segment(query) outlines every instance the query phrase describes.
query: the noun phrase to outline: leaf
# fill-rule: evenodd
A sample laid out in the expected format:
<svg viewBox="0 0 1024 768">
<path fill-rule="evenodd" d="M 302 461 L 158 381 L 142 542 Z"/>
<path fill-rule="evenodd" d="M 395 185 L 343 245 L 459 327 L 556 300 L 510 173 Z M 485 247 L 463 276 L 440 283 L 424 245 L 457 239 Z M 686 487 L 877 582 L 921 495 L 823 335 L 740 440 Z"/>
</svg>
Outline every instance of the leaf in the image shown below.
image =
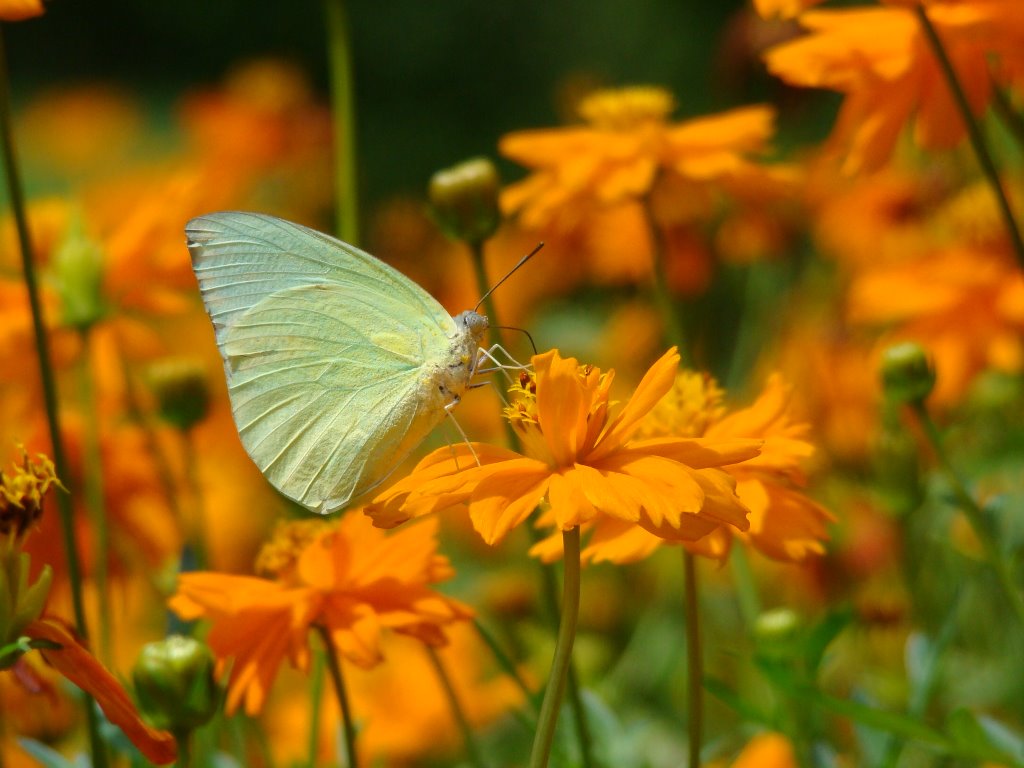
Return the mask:
<svg viewBox="0 0 1024 768">
<path fill-rule="evenodd" d="M 828 647 L 832 642 L 851 622 L 854 613 L 848 608 L 844 608 L 828 614 L 811 629 L 804 642 L 804 656 L 809 676 L 815 677 Z"/>
<path fill-rule="evenodd" d="M 715 677 L 705 676 L 703 682 L 704 687 L 709 693 L 739 714 L 744 720 L 774 728 L 772 719 L 743 699 L 722 680 Z"/>
<path fill-rule="evenodd" d="M 1022 765 L 1020 761 L 1007 751 L 994 743 L 988 731 L 974 714 L 965 708 L 959 708 L 950 715 L 946 722 L 947 732 L 953 743 L 965 753 L 980 760 L 986 760 L 1005 764 Z"/>
<path fill-rule="evenodd" d="M 77 768 L 76 764 L 48 746 L 33 739 L 21 738 L 17 740 L 20 747 L 32 757 L 44 766 L 44 768 Z"/>
</svg>

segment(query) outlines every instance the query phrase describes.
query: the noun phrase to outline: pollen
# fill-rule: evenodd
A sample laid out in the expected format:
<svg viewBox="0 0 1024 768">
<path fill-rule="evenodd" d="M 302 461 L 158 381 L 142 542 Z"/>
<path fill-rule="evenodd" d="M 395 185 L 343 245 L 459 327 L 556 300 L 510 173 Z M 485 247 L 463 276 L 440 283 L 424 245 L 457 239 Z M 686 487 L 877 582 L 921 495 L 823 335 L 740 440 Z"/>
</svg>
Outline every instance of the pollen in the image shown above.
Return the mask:
<svg viewBox="0 0 1024 768">
<path fill-rule="evenodd" d="M 615 130 L 630 130 L 647 122 L 663 122 L 675 109 L 675 101 L 671 94 L 664 89 L 652 86 L 636 86 L 631 88 L 599 90 L 585 97 L 578 106 L 578 112 L 583 119 L 597 127 Z"/>
<path fill-rule="evenodd" d="M 0 471 L 0 534 L 14 534 L 16 538 L 21 536 L 41 517 L 43 496 L 52 486 L 63 487 L 56 475 L 53 462 L 43 454 L 37 454 L 37 459 L 31 459 L 22 447 L 22 466 L 15 465 L 12 476 Z"/>
<path fill-rule="evenodd" d="M 287 579 L 303 550 L 314 540 L 333 527 L 333 523 L 323 520 L 313 519 L 308 520 L 284 521 L 278 524 L 271 539 L 261 548 L 256 560 L 255 571 L 266 578 Z"/>
<path fill-rule="evenodd" d="M 651 438 L 668 436 L 687 437 L 702 437 L 708 428 L 725 414 L 724 393 L 713 377 L 705 373 L 691 370 L 682 370 L 677 375 L 672 388 L 656 406 L 642 423 L 639 435 Z"/>
</svg>

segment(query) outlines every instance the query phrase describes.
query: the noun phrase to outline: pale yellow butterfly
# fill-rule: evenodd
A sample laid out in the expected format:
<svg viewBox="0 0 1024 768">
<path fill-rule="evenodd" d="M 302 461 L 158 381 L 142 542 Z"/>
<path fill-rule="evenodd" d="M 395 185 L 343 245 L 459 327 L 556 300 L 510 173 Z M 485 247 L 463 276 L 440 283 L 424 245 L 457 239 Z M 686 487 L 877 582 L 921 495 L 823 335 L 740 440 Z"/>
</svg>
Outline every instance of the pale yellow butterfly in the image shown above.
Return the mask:
<svg viewBox="0 0 1024 768">
<path fill-rule="evenodd" d="M 357 248 L 306 227 L 271 216 L 241 212 L 220 212 L 194 218 L 185 226 L 193 266 L 223 360 L 233 414 L 242 443 L 265 477 L 285 496 L 322 515 L 343 508 L 377 488 L 461 399 L 476 369 L 479 344 L 488 327 L 487 317 L 470 310 L 453 317 L 424 290 L 393 268 Z"/>
</svg>

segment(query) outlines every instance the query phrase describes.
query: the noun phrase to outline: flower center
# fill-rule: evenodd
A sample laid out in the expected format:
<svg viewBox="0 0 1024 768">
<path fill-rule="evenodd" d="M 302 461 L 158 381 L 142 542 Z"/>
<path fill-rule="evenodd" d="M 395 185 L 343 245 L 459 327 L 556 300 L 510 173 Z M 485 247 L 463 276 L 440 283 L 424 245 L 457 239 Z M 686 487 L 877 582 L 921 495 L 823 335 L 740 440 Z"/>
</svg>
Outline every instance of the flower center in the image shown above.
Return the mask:
<svg viewBox="0 0 1024 768">
<path fill-rule="evenodd" d="M 281 581 L 288 581 L 302 552 L 323 533 L 333 526 L 329 521 L 313 520 L 286 521 L 278 524 L 271 539 L 263 545 L 256 559 L 255 570 L 259 575 Z"/>
<path fill-rule="evenodd" d="M 627 88 L 602 90 L 594 92 L 582 99 L 578 107 L 578 112 L 582 118 L 596 127 L 620 131 L 628 131 L 646 123 L 655 122 L 664 122 L 676 106 L 672 95 L 664 89 L 652 86 L 636 86 Z"/>
<path fill-rule="evenodd" d="M 677 437 L 702 437 L 709 426 L 721 418 L 725 410 L 723 403 L 724 392 L 709 374 L 688 370 L 678 372 L 672 388 L 658 403 L 642 421 L 638 434 L 640 438 Z"/>
</svg>

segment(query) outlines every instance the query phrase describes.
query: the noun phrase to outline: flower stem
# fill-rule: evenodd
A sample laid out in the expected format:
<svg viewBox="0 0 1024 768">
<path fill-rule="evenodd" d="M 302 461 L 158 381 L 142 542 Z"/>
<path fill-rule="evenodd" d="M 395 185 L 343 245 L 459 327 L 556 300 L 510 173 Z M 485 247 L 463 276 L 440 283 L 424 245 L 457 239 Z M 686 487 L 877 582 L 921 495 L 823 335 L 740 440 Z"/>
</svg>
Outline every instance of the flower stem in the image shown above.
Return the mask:
<svg viewBox="0 0 1024 768">
<path fill-rule="evenodd" d="M 514 663 L 498 642 L 491 632 L 483 625 L 479 619 L 474 619 L 474 626 L 478 633 L 490 650 L 504 672 L 509 675 L 523 694 L 526 702 L 536 712 L 535 694 L 525 682 Z"/>
<path fill-rule="evenodd" d="M 314 654 L 314 661 L 310 685 L 310 719 L 309 723 L 307 768 L 316 768 L 318 754 L 323 685 L 324 681 L 326 648 Z"/>
<path fill-rule="evenodd" d="M 983 511 L 967 490 L 959 475 L 953 467 L 946 453 L 937 427 L 923 401 L 910 404 L 922 427 L 927 441 L 934 452 L 941 468 L 959 504 L 981 545 L 988 563 L 994 570 L 1020 624 L 1024 628 L 1024 595 L 1015 579 L 1010 565 L 989 528 Z"/>
<path fill-rule="evenodd" d="M 703 684 L 702 655 L 699 620 L 698 587 L 698 579 L 695 556 L 684 548 L 683 553 L 684 576 L 685 580 L 684 591 L 687 648 L 687 686 L 689 711 L 688 716 L 689 768 L 700 768 L 700 755 L 702 739 L 703 713 L 703 704 L 702 689 Z"/>
<path fill-rule="evenodd" d="M 984 174 L 994 193 L 1019 265 L 1024 269 L 1024 244 L 1007 196 L 979 125 L 973 114 L 969 103 L 946 51 L 923 5 L 919 2 L 914 9 L 922 29 L 935 56 L 966 127 L 972 147 Z"/>
<path fill-rule="evenodd" d="M 15 220 L 25 282 L 28 293 L 53 461 L 57 474 L 65 484 L 70 485 L 68 466 L 59 422 L 55 379 L 34 266 L 33 249 L 14 144 L 6 48 L 2 28 L 0 24 L 0 147 L 2 151 L 8 195 Z M 74 529 L 72 508 L 69 494 L 57 492 L 56 496 L 71 592 L 76 631 L 84 641 L 88 635 L 83 601 L 81 568 Z M 107 764 L 105 748 L 99 734 L 99 724 L 92 696 L 83 692 L 83 701 L 86 712 L 93 768 L 105 768 Z"/>
<path fill-rule="evenodd" d="M 174 736 L 177 748 L 177 759 L 176 764 L 177 768 L 188 768 L 191 764 L 191 731 L 175 731 Z"/>
<path fill-rule="evenodd" d="M 208 566 L 208 556 L 205 533 L 205 513 L 203 502 L 202 488 L 199 481 L 197 455 L 194 428 L 190 427 L 182 430 L 184 461 L 184 474 L 189 493 L 192 498 L 191 524 L 185 529 L 192 549 L 195 570 L 205 570 Z"/>
<path fill-rule="evenodd" d="M 425 650 L 442 686 L 454 719 L 462 733 L 469 763 L 477 768 L 485 768 L 485 762 L 483 756 L 452 683 L 450 678 L 436 649 L 429 645 L 425 645 Z"/>
<path fill-rule="evenodd" d="M 690 364 L 688 350 L 684 343 L 686 338 L 683 323 L 670 287 L 668 283 L 665 262 L 665 244 L 661 229 L 654 217 L 649 199 L 643 203 L 651 240 L 654 299 L 663 322 L 665 338 L 669 344 L 677 346 L 684 366 Z"/>
<path fill-rule="evenodd" d="M 344 0 L 324 0 L 326 27 L 328 40 L 329 70 L 333 123 L 333 133 L 335 164 L 336 230 L 340 238 L 350 243 L 359 243 L 359 231 L 356 156 L 355 149 L 355 122 L 352 56 L 348 23 Z"/>
<path fill-rule="evenodd" d="M 741 615 L 748 629 L 752 629 L 761 611 L 761 606 L 756 584 L 754 580 L 746 550 L 740 543 L 734 543 L 730 557 L 730 563 L 732 567 Z"/>
<path fill-rule="evenodd" d="M 580 531 L 577 526 L 563 533 L 563 597 L 557 642 L 549 678 L 540 712 L 529 764 L 529 768 L 547 768 L 561 702 L 568 677 L 578 616 L 580 593 Z"/>
<path fill-rule="evenodd" d="M 570 657 L 568 679 L 570 694 L 570 704 L 573 709 L 577 740 L 580 748 L 583 768 L 589 768 L 593 765 L 590 746 L 589 729 L 585 711 L 583 707 L 579 681 Z M 539 563 L 543 600 L 553 624 L 557 615 L 556 585 L 551 567 Z M 478 289 L 483 297 L 490 288 L 485 266 L 483 249 L 484 241 L 469 242 L 472 263 Z M 492 296 L 487 296 L 484 302 L 484 308 L 490 323 L 491 343 L 500 343 L 500 336 L 496 327 L 500 325 Z M 518 436 L 508 421 L 503 419 L 508 444 L 514 450 L 520 453 L 522 448 Z M 531 524 L 528 528 L 532 545 L 539 541 L 538 531 Z"/>
<path fill-rule="evenodd" d="M 328 629 L 322 626 L 316 626 L 322 640 L 328 669 L 333 682 L 342 717 L 346 751 L 346 768 L 357 768 L 358 764 L 356 748 L 356 733 L 350 705 L 339 660 Z"/>
</svg>

